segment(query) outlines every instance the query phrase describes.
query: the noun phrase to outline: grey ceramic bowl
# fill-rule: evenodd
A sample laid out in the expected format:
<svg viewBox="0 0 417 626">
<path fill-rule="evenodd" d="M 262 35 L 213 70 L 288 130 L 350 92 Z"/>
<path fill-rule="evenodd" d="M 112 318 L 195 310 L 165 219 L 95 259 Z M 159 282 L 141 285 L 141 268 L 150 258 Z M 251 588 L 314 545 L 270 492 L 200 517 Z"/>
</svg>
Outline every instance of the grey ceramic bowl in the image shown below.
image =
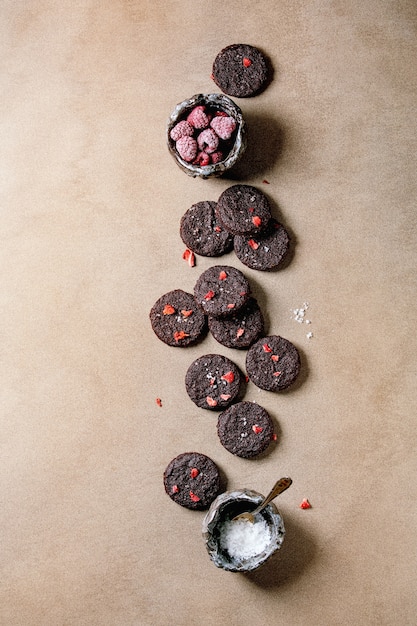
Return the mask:
<svg viewBox="0 0 417 626">
<path fill-rule="evenodd" d="M 221 94 L 197 94 L 178 104 L 174 109 L 170 116 L 167 126 L 167 143 L 169 152 L 176 162 L 179 167 L 187 174 L 193 177 L 200 177 L 203 179 L 219 176 L 232 168 L 240 158 L 245 150 L 246 146 L 246 127 L 241 110 L 228 96 Z M 216 163 L 203 166 L 187 162 L 180 157 L 175 147 L 175 142 L 171 139 L 170 134 L 173 127 L 180 121 L 186 118 L 193 108 L 204 104 L 209 109 L 222 111 L 233 118 L 236 123 L 236 129 L 233 135 L 234 140 L 223 160 Z"/>
<path fill-rule="evenodd" d="M 264 496 L 252 490 L 244 489 L 222 493 L 216 498 L 211 505 L 203 521 L 203 536 L 209 556 L 217 567 L 234 572 L 248 572 L 257 569 L 269 559 L 281 546 L 284 540 L 285 532 L 283 520 L 274 504 L 270 503 L 259 515 L 263 517 L 270 531 L 270 539 L 268 545 L 258 555 L 245 558 L 240 558 L 230 555 L 222 546 L 221 534 L 224 523 L 230 520 L 235 516 L 243 512 L 255 509 L 262 501 Z"/>
</svg>

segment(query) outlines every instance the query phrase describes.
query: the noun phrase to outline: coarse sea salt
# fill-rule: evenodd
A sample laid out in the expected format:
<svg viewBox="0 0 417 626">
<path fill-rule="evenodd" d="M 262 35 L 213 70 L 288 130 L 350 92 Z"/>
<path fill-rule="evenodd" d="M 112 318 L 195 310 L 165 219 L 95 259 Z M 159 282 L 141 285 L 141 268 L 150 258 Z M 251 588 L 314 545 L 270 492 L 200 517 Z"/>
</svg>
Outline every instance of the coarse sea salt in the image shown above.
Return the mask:
<svg viewBox="0 0 417 626">
<path fill-rule="evenodd" d="M 246 559 L 260 555 L 269 545 L 271 541 L 271 532 L 265 519 L 261 518 L 253 523 L 243 520 L 231 520 L 225 521 L 222 525 L 220 535 L 220 547 L 234 559 Z"/>
</svg>

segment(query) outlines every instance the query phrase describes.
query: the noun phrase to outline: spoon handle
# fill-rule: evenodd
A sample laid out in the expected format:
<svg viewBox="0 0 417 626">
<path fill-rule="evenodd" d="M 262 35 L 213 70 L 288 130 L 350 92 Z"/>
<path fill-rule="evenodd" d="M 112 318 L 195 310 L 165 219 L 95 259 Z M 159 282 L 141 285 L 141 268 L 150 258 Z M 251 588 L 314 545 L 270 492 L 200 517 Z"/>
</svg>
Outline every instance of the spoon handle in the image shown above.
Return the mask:
<svg viewBox="0 0 417 626">
<path fill-rule="evenodd" d="M 277 481 L 270 492 L 265 498 L 261 504 L 252 512 L 252 516 L 258 513 L 266 506 L 276 497 L 285 490 L 292 484 L 292 479 L 288 477 L 283 477 Z"/>
</svg>

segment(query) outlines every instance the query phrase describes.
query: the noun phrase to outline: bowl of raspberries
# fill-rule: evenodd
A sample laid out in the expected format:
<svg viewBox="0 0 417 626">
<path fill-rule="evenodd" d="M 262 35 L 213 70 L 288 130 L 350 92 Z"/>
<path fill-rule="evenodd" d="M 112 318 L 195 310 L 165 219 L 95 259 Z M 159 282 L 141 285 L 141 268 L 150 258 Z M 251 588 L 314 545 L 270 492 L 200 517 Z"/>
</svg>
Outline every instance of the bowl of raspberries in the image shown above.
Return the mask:
<svg viewBox="0 0 417 626">
<path fill-rule="evenodd" d="M 169 117 L 167 128 L 167 141 L 169 151 L 180 168 L 188 175 L 205 179 L 215 176 L 220 176 L 235 165 L 242 155 L 246 147 L 246 132 L 245 123 L 240 109 L 228 96 L 221 94 L 197 94 L 177 105 Z"/>
</svg>

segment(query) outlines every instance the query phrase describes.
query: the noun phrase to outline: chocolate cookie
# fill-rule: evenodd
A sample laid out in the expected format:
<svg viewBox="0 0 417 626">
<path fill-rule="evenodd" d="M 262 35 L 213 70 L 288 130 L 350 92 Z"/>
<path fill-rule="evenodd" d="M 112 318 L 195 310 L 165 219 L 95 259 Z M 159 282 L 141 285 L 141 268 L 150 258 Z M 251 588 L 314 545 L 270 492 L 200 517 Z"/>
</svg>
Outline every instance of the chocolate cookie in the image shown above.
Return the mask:
<svg viewBox="0 0 417 626">
<path fill-rule="evenodd" d="M 269 74 L 268 63 L 266 58 L 259 49 L 247 44 L 234 44 L 225 48 L 219 52 L 214 61 L 212 71 L 212 77 L 217 86 L 225 93 L 229 95 L 242 98 L 253 96 L 261 92 L 266 86 L 269 80 Z"/>
<path fill-rule="evenodd" d="M 193 452 L 189 452 L 178 455 L 170 462 L 165 470 L 163 477 L 165 490 L 168 495 L 178 504 L 189 509 L 200 510 L 208 507 L 218 494 L 220 486 L 220 476 L 219 471 L 214 461 L 202 453 Z"/>
<path fill-rule="evenodd" d="M 250 295 L 250 289 L 249 282 L 241 271 L 233 267 L 217 265 L 209 268 L 201 274 L 196 283 L 194 289 L 194 296 L 198 304 L 207 315 L 218 316 L 227 316 L 240 309 L 247 301 Z"/>
<path fill-rule="evenodd" d="M 252 458 L 267 449 L 274 433 L 274 425 L 267 411 L 259 405 L 253 402 L 244 401 L 236 404 L 230 407 L 218 416 L 217 430 L 220 441 L 225 448 L 234 455 L 245 458 Z"/>
<path fill-rule="evenodd" d="M 203 201 L 192 205 L 186 212 L 181 219 L 180 226 L 180 236 L 185 245 L 194 252 L 202 256 L 213 257 L 222 255 L 231 250 L 233 246 L 233 236 L 225 229 L 217 218 L 215 210 L 217 203 L 213 201 Z"/>
<path fill-rule="evenodd" d="M 227 407 L 235 401 L 239 394 L 242 378 L 240 371 L 236 364 L 229 359 L 221 355 L 215 354 L 206 354 L 196 359 L 189 367 L 186 373 L 185 380 L 185 386 L 190 399 L 198 406 L 202 408 L 214 410 L 221 410 Z"/>
<path fill-rule="evenodd" d="M 283 260 L 288 251 L 290 243 L 290 239 L 288 234 L 284 227 L 272 218 L 269 223 L 267 229 L 263 232 L 254 236 L 234 236 L 234 251 L 241 262 L 252 269 L 264 271 L 277 268 Z"/>
<path fill-rule="evenodd" d="M 250 380 L 260 388 L 269 391 L 280 391 L 288 387 L 295 382 L 300 370 L 300 359 L 298 351 L 291 342 L 277 335 L 272 335 L 260 339 L 250 347 L 246 356 L 246 370 Z"/>
<path fill-rule="evenodd" d="M 153 330 L 159 339 L 170 346 L 183 347 L 196 343 L 204 334 L 207 328 L 206 319 L 204 314 L 197 305 L 193 295 L 182 290 L 178 289 L 167 293 L 159 298 L 150 311 L 150 319 Z"/>
<path fill-rule="evenodd" d="M 234 235 L 253 235 L 258 234 L 266 228 L 271 218 L 271 211 L 269 202 L 266 196 L 258 189 L 250 185 L 236 184 L 226 189 L 219 197 L 216 210 L 218 218 L 225 228 Z"/>
<path fill-rule="evenodd" d="M 264 334 L 264 319 L 260 308 L 257 302 L 254 298 L 249 298 L 246 304 L 237 312 L 232 315 L 223 318 L 210 316 L 208 318 L 208 323 L 209 329 L 215 339 L 221 344 L 227 347 L 232 348 L 244 349 L 249 347 L 260 337 Z"/>
</svg>

